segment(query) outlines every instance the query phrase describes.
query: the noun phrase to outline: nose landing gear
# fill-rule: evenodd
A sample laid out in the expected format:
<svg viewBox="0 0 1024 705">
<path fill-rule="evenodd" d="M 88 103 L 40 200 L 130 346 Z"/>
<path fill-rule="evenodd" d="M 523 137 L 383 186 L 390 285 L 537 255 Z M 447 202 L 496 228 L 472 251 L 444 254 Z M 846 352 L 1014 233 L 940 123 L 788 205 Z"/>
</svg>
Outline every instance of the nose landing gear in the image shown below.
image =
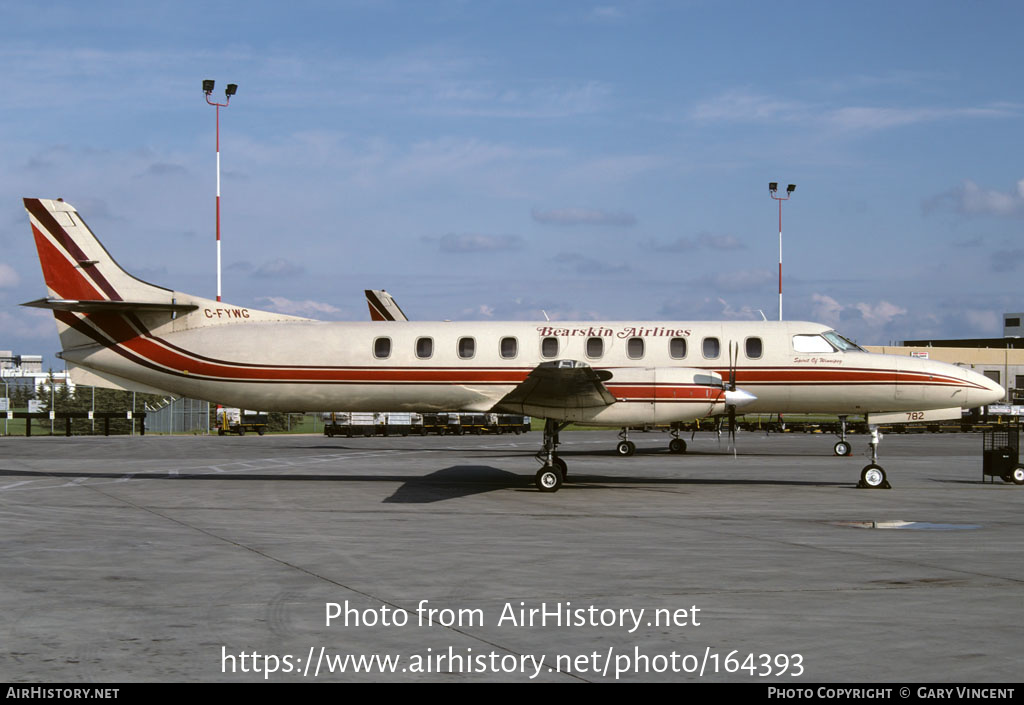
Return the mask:
<svg viewBox="0 0 1024 705">
<path fill-rule="evenodd" d="M 877 447 L 881 439 L 882 435 L 878 430 L 877 425 L 869 425 L 871 436 L 870 446 L 871 450 L 871 463 L 862 469 L 861 478 L 857 488 L 872 489 L 891 489 L 891 485 L 887 481 L 885 472 L 883 468 L 877 464 Z"/>
<path fill-rule="evenodd" d="M 852 450 L 851 444 L 846 440 L 846 433 L 847 415 L 839 415 L 840 425 L 840 439 L 834 446 L 834 452 L 836 456 L 848 456 L 851 454 Z"/>
</svg>

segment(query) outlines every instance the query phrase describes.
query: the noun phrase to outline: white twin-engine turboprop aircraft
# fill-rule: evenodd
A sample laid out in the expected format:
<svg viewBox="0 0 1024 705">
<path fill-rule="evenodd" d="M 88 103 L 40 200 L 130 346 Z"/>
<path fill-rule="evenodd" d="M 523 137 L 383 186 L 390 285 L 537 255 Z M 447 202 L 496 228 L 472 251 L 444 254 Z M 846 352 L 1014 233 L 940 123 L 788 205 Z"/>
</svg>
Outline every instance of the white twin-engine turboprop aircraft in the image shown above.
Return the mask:
<svg viewBox="0 0 1024 705">
<path fill-rule="evenodd" d="M 141 391 L 166 392 L 243 407 L 271 410 L 320 409 L 496 412 L 525 414 L 546 419 L 536 486 L 542 491 L 557 491 L 566 477 L 566 464 L 557 454 L 558 432 L 570 423 L 624 426 L 676 423 L 733 412 L 812 412 L 868 415 L 869 423 L 959 417 L 961 411 L 1002 399 L 1004 390 L 979 373 L 935 361 L 867 353 L 823 325 L 803 322 L 391 322 L 323 322 L 226 304 L 148 284 L 121 270 L 69 203 L 26 197 L 25 201 L 49 296 L 26 305 L 54 310 L 65 360 L 76 383 Z M 886 486 L 885 473 L 873 460 L 860 477 L 865 486 Z"/>
</svg>

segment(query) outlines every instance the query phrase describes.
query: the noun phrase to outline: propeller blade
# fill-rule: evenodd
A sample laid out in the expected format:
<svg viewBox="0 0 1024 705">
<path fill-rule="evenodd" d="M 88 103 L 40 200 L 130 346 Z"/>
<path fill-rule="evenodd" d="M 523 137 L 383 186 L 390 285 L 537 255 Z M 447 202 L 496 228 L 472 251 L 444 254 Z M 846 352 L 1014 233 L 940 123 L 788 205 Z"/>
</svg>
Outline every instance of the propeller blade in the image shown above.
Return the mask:
<svg viewBox="0 0 1024 705">
<path fill-rule="evenodd" d="M 730 445 L 732 446 L 735 458 L 737 452 L 736 443 L 736 407 L 731 405 L 728 407 L 729 423 L 729 429 Z"/>
</svg>

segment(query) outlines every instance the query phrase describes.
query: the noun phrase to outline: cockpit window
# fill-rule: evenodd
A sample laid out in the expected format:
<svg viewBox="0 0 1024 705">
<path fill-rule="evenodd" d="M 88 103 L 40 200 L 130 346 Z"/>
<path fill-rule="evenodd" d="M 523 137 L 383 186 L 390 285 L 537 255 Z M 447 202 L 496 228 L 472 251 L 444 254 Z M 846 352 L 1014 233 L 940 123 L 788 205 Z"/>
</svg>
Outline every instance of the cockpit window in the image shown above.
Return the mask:
<svg viewBox="0 0 1024 705">
<path fill-rule="evenodd" d="M 795 351 L 799 353 L 832 353 L 837 350 L 821 335 L 793 335 L 793 346 Z"/>
<path fill-rule="evenodd" d="M 864 349 L 834 331 L 829 331 L 821 335 L 841 351 L 855 351 L 866 352 Z"/>
</svg>

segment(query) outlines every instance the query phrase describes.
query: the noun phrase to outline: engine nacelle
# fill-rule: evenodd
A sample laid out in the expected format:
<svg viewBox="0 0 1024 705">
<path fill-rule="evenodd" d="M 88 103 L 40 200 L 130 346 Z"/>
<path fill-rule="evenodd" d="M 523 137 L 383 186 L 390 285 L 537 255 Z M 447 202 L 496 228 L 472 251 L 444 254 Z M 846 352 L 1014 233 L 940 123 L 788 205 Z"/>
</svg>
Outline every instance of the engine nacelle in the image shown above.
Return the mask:
<svg viewBox="0 0 1024 705">
<path fill-rule="evenodd" d="M 714 372 L 702 369 L 674 367 L 630 368 L 600 368 L 611 373 L 612 377 L 603 383 L 617 401 L 607 407 L 574 409 L 565 419 L 586 424 L 620 426 L 658 424 L 689 421 L 725 412 L 726 390 L 721 376 Z"/>
</svg>

